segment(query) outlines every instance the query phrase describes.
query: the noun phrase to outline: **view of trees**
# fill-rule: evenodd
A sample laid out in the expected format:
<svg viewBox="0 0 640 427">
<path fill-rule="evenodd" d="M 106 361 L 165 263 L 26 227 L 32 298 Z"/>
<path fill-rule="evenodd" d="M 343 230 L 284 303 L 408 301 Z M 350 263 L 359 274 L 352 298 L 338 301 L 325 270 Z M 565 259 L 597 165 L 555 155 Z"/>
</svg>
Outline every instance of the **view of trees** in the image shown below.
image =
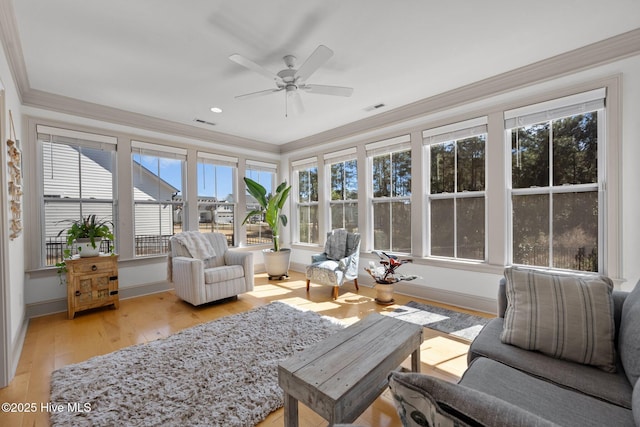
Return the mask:
<svg viewBox="0 0 640 427">
<path fill-rule="evenodd" d="M 411 195 L 411 150 L 406 150 L 373 157 L 373 189 L 374 205 L 373 209 L 374 233 L 374 249 L 411 253 L 411 235 L 410 231 L 411 217 L 411 208 L 409 196 Z M 376 202 L 376 198 L 383 199 Z"/>
<path fill-rule="evenodd" d="M 485 134 L 464 139 L 430 145 L 430 194 L 439 196 L 430 198 L 431 216 L 431 255 L 480 260 L 485 259 L 485 199 L 483 193 L 479 196 L 468 193 L 485 191 Z"/>
<path fill-rule="evenodd" d="M 358 232 L 358 214 L 357 203 L 358 191 L 357 168 L 357 162 L 355 159 L 338 163 L 332 164 L 330 168 L 331 178 L 331 195 L 330 199 L 331 223 L 331 228 L 344 228 L 351 232 Z"/>
<path fill-rule="evenodd" d="M 318 222 L 318 179 L 317 166 L 312 166 L 298 171 L 298 197 L 299 241 L 305 243 L 318 243 L 319 239 Z"/>
<path fill-rule="evenodd" d="M 598 223 L 597 112 L 592 112 L 533 125 L 512 129 L 513 241 L 513 263 L 590 271 L 598 271 Z"/>
</svg>

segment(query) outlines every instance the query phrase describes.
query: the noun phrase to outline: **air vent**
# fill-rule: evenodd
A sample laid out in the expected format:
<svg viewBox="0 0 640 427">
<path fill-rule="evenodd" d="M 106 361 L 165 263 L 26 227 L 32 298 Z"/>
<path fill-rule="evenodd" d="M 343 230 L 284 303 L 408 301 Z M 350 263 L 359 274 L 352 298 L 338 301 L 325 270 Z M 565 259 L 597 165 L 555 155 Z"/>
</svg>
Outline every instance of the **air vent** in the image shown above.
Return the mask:
<svg viewBox="0 0 640 427">
<path fill-rule="evenodd" d="M 373 111 L 373 110 L 381 108 L 387 106 L 383 103 L 378 103 L 380 104 L 373 105 L 365 108 L 365 111 Z"/>
<path fill-rule="evenodd" d="M 215 123 L 204 120 L 197 118 L 195 118 L 194 121 L 198 123 L 207 125 L 211 126 L 215 126 L 216 125 Z"/>
</svg>

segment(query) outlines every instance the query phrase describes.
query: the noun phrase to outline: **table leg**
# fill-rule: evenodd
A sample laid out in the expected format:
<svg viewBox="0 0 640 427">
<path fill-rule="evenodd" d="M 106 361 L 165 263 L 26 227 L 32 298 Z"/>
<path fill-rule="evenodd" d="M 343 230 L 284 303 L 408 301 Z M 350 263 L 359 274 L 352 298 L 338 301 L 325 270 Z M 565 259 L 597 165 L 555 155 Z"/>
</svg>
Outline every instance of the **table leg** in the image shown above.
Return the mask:
<svg viewBox="0 0 640 427">
<path fill-rule="evenodd" d="M 293 397 L 286 392 L 284 395 L 284 427 L 298 427 L 298 401 Z"/>
<path fill-rule="evenodd" d="M 420 372 L 421 368 L 420 355 L 420 347 L 419 347 L 412 353 L 411 358 L 411 370 L 414 372 Z"/>
</svg>

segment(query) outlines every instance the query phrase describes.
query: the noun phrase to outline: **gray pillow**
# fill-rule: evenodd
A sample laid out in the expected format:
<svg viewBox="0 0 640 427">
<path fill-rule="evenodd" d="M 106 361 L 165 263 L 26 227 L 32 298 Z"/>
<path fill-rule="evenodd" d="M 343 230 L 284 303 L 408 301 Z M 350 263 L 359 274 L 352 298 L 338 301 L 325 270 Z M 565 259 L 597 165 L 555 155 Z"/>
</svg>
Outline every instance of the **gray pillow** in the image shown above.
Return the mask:
<svg viewBox="0 0 640 427">
<path fill-rule="evenodd" d="M 636 284 L 635 288 L 629 293 L 624 302 L 622 310 L 619 335 L 619 350 L 621 361 L 628 379 L 632 386 L 637 382 L 640 375 L 640 285 Z"/>
<path fill-rule="evenodd" d="M 328 233 L 327 240 L 325 246 L 325 251 L 327 258 L 338 261 L 346 255 L 347 239 L 348 232 L 344 229 L 335 229 Z"/>
<path fill-rule="evenodd" d="M 613 289 L 613 282 L 608 277 L 579 274 L 566 274 L 515 267 L 505 268 L 507 306 L 501 339 L 503 343 L 511 344 L 524 349 L 538 351 L 553 357 L 598 367 L 606 372 L 615 372 L 615 330 L 613 302 L 611 294 Z"/>
<path fill-rule="evenodd" d="M 457 427 L 474 426 L 509 427 L 520 425 L 546 427 L 554 424 L 512 404 L 490 395 L 461 385 L 452 383 L 422 374 L 393 372 L 389 377 L 389 387 L 397 410 L 404 427 L 445 426 L 453 426 Z"/>
</svg>

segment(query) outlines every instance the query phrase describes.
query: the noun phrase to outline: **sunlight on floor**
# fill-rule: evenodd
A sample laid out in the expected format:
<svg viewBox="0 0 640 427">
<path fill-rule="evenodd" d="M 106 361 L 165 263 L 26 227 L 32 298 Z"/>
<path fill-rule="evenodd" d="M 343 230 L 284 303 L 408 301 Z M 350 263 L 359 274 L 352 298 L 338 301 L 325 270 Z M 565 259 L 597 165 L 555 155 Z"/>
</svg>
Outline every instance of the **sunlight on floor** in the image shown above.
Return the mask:
<svg viewBox="0 0 640 427">
<path fill-rule="evenodd" d="M 272 285 L 259 285 L 254 288 L 254 291 L 248 292 L 249 295 L 259 298 L 267 298 L 275 296 L 285 295 L 291 293 L 291 290 L 284 288 L 280 286 Z"/>
</svg>

